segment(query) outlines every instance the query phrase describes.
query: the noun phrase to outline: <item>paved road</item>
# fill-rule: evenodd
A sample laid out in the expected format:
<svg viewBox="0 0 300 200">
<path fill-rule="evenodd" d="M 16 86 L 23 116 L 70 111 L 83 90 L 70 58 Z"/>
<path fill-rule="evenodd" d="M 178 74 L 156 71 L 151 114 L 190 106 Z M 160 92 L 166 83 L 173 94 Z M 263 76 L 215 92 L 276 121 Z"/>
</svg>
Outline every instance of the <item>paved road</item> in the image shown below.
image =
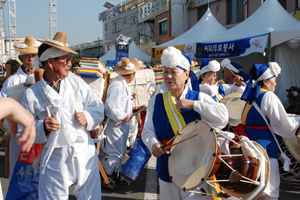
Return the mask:
<svg viewBox="0 0 300 200">
<path fill-rule="evenodd" d="M 155 169 L 155 158 L 152 157 L 137 179 L 130 186 L 124 185 L 118 186 L 117 190 L 113 191 L 103 188 L 102 189 L 102 200 L 128 200 L 132 199 L 136 200 L 140 200 L 144 199 L 149 200 L 159 199 L 158 188 L 158 182 L 157 175 Z M 283 180 L 281 181 L 280 196 L 279 200 L 300 200 L 300 180 L 293 181 L 291 187 L 287 187 L 287 181 Z M 9 182 L 7 177 L 4 177 L 4 147 L 0 145 L 0 178 L 2 187 L 3 194 L 5 198 L 8 187 Z M 76 199 L 72 193 L 72 188 L 70 188 L 70 200 L 74 200 Z"/>
</svg>

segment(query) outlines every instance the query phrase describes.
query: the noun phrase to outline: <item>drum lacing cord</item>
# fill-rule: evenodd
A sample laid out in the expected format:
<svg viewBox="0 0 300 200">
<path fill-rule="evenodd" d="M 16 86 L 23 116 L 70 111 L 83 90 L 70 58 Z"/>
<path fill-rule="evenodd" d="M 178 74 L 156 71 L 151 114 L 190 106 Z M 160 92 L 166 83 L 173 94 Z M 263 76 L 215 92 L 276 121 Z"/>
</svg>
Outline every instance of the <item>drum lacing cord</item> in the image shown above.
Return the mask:
<svg viewBox="0 0 300 200">
<path fill-rule="evenodd" d="M 200 192 L 196 190 L 194 190 L 191 192 L 200 194 L 204 195 L 204 194 L 208 196 L 214 196 L 219 197 L 218 195 L 219 193 L 228 194 L 228 193 L 219 188 L 218 188 L 210 183 L 211 181 L 204 180 L 205 183 L 212 187 L 212 189 L 214 192 L 214 194 L 207 193 L 203 192 L 200 190 Z M 229 199 L 241 200 L 242 200 L 241 198 L 237 198 L 233 196 L 230 196 Z M 228 198 L 221 197 L 223 198 L 221 199 L 228 199 Z M 218 189 L 221 192 L 217 192 Z M 213 182 L 218 182 L 217 180 Z"/>
<path fill-rule="evenodd" d="M 291 161 L 290 160 L 282 150 L 275 135 L 270 126 L 265 116 L 262 112 L 260 108 L 258 106 L 254 100 L 253 105 L 260 114 L 269 128 L 270 132 L 271 132 L 274 139 L 277 145 L 279 150 L 280 150 L 280 157 L 284 160 L 284 164 L 283 168 L 285 171 L 289 171 L 289 167 L 291 163 Z"/>
<path fill-rule="evenodd" d="M 300 174 L 300 170 L 299 172 L 295 172 L 295 171 L 300 169 L 300 167 L 296 168 L 297 165 L 296 165 L 293 164 L 298 164 L 300 161 L 300 159 L 296 160 L 295 158 L 296 161 L 291 163 L 291 165 L 295 165 L 292 167 L 294 168 L 290 168 L 291 171 L 287 171 L 286 173 L 280 174 L 283 176 L 288 174 L 291 173 L 296 176 L 299 176 Z M 283 146 L 282 149 L 284 152 L 285 154 L 288 150 L 288 148 L 286 146 Z M 284 141 L 281 141 L 280 145 L 281 147 L 283 143 L 284 145 Z M 283 167 L 280 167 L 280 169 L 283 169 Z M 278 160 L 280 159 L 279 157 Z"/>
<path fill-rule="evenodd" d="M 256 180 L 253 180 L 246 177 L 244 176 L 240 176 L 245 179 L 249 181 L 245 181 L 245 180 L 240 180 L 241 182 L 245 182 L 245 183 L 253 183 L 254 184 L 257 185 L 258 183 L 257 183 L 257 179 Z M 229 167 L 232 171 L 236 171 L 226 162 L 219 155 L 218 157 L 226 166 Z M 226 181 L 229 181 L 229 180 L 226 180 Z M 250 181 L 250 182 L 247 182 Z"/>
<path fill-rule="evenodd" d="M 220 134 L 224 137 L 232 142 L 240 147 L 241 145 L 236 142 L 230 138 L 225 134 L 224 134 L 222 130 L 215 128 L 214 130 L 219 134 Z"/>
</svg>

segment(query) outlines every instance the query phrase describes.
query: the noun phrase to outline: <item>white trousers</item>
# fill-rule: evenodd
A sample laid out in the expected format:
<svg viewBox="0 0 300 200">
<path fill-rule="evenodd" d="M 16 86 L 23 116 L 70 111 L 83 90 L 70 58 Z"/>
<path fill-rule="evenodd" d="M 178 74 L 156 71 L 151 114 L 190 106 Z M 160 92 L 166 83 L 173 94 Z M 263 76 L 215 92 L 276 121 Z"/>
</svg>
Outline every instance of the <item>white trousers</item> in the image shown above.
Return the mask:
<svg viewBox="0 0 300 200">
<path fill-rule="evenodd" d="M 122 124 L 115 126 L 116 121 L 115 123 L 112 119 L 107 123 L 107 127 L 105 131 L 106 139 L 105 137 L 105 142 L 104 153 L 110 157 L 103 163 L 103 166 L 105 170 L 108 175 L 112 175 L 113 172 L 119 173 L 121 171 L 122 165 L 122 161 L 126 152 L 127 147 L 126 146 L 126 142 L 128 138 L 129 132 L 129 123 L 131 122 L 122 122 Z"/>
<path fill-rule="evenodd" d="M 270 196 L 272 200 L 277 200 L 279 197 L 280 176 L 280 174 L 278 162 L 277 158 L 270 158 L 270 177 L 266 187 L 261 197 L 266 196 Z"/>
<path fill-rule="evenodd" d="M 190 192 L 185 192 L 176 187 L 173 183 L 169 182 L 166 182 L 160 179 L 159 180 L 160 198 L 160 200 L 211 200 L 212 198 L 212 196 L 203 196 L 202 194 Z M 209 191 L 208 189 L 208 185 L 205 183 L 204 183 L 199 186 L 199 187 Z"/>
<path fill-rule="evenodd" d="M 76 143 L 71 147 L 66 146 L 59 148 L 55 148 L 45 168 L 45 174 L 40 174 L 39 179 L 38 190 L 39 200 L 68 200 L 69 194 L 69 187 L 73 184 L 74 188 L 73 192 L 78 200 L 88 200 L 101 199 L 101 189 L 100 176 L 98 166 L 98 158 L 96 152 L 95 146 L 91 138 L 88 138 L 88 140 L 82 143 Z M 42 153 L 42 161 L 46 150 L 48 149 L 44 149 Z"/>
</svg>

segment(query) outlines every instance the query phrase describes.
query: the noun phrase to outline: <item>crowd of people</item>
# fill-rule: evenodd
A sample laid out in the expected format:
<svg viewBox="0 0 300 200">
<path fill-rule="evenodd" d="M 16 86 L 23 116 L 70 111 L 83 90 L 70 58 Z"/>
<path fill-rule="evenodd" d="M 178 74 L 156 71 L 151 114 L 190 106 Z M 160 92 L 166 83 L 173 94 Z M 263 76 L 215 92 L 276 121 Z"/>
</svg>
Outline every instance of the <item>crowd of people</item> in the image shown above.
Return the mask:
<svg viewBox="0 0 300 200">
<path fill-rule="evenodd" d="M 74 186 L 73 192 L 77 199 L 101 199 L 101 184 L 111 189 L 116 189 L 116 185 L 130 182 L 121 174 L 122 164 L 126 151 L 126 144 L 130 130 L 130 122 L 132 118 L 132 99 L 136 98 L 136 94 L 132 93 L 128 85 L 135 77 L 137 70 L 141 69 L 141 65 L 137 59 L 124 58 L 116 64 L 114 71 L 118 74 L 108 86 L 105 104 L 101 101 L 89 86 L 78 74 L 79 63 L 71 63 L 70 54 L 78 54 L 66 45 L 68 35 L 59 31 L 52 39 L 36 41 L 31 35 L 15 43 L 14 48 L 20 52 L 19 59 L 23 64 L 5 81 L 0 94 L 1 119 L 5 117 L 5 123 L 11 134 L 10 141 L 10 179 L 13 175 L 14 167 L 20 152 L 29 152 L 33 143 L 43 144 L 43 150 L 40 157 L 39 180 L 37 192 L 38 199 L 68 199 L 70 185 Z M 242 66 L 225 58 L 221 63 L 215 60 L 202 60 L 198 76 L 191 70 L 192 58 L 173 47 L 168 47 L 162 52 L 161 63 L 163 70 L 163 85 L 149 101 L 142 136 L 142 140 L 157 160 L 156 168 L 159 180 L 160 199 L 209 199 L 213 197 L 191 192 L 187 192 L 179 189 L 173 184 L 168 171 L 168 151 L 162 148 L 187 124 L 196 120 L 203 120 L 215 128 L 222 129 L 228 124 L 228 112 L 224 104 L 220 103 L 225 96 L 234 92 L 243 92 L 241 99 L 247 102 L 242 113 L 240 130 L 252 140 L 257 141 L 267 152 L 270 158 L 271 174 L 266 188 L 260 198 L 265 199 L 278 199 L 279 193 L 280 176 L 277 158 L 278 147 L 276 143 L 278 136 L 287 137 L 293 136 L 300 124 L 300 88 L 293 86 L 286 90 L 289 104 L 289 108 L 285 109 L 279 98 L 275 95 L 276 79 L 282 69 L 275 61 L 268 64 L 254 64 L 250 71 L 249 76 L 242 71 Z M 102 162 L 104 169 L 109 180 L 108 184 L 101 179 L 98 166 L 98 155 L 93 141 L 88 135 L 88 131 L 96 130 L 103 120 L 105 125 L 105 145 L 102 152 L 107 156 Z M 7 96 L 7 88 L 21 83 L 32 82 L 28 80 L 35 71 L 34 60 L 38 61 L 39 68 L 45 69 L 40 81 L 26 89 L 20 104 Z M 217 80 L 217 72 L 222 68 L 223 80 Z M 206 191 L 212 191 L 209 185 L 204 183 L 200 186 Z"/>
</svg>

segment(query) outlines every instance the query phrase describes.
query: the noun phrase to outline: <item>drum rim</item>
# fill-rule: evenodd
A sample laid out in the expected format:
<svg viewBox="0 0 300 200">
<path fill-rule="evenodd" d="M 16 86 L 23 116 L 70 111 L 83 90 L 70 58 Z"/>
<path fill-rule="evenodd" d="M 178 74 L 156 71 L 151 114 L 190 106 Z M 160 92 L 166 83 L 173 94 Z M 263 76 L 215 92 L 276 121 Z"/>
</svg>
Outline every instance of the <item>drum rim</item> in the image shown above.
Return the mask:
<svg viewBox="0 0 300 200">
<path fill-rule="evenodd" d="M 255 141 L 251 141 L 257 149 L 259 149 L 261 153 L 265 156 L 266 161 L 265 168 L 266 173 L 265 176 L 265 185 L 263 189 L 253 198 L 256 199 L 264 192 L 264 191 L 267 186 L 268 180 L 269 182 L 270 174 L 270 170 L 271 172 L 270 165 L 270 160 L 268 155 L 266 151 L 260 144 Z M 257 186 L 252 192 L 245 194 L 234 192 L 233 193 L 234 194 L 238 194 L 242 195 L 240 197 L 244 199 L 247 199 L 251 194 L 257 190 L 259 186 Z M 222 188 L 222 190 L 226 192 L 232 196 L 233 196 L 231 191 L 225 188 Z M 239 142 L 239 144 L 240 144 L 242 145 L 243 144 Z M 258 175 L 261 176 L 261 175 L 262 174 Z"/>
<path fill-rule="evenodd" d="M 188 125 L 192 124 L 196 124 L 197 123 L 202 122 L 207 125 L 208 125 L 210 129 L 211 129 L 214 136 L 213 135 L 215 142 L 215 148 L 213 153 L 217 153 L 217 140 L 216 133 L 214 129 L 209 123 L 202 120 L 196 120 L 192 122 L 191 122 L 185 126 L 182 130 L 182 133 L 184 133 L 184 129 L 189 126 Z M 200 186 L 203 182 L 200 182 L 200 184 L 195 186 L 191 187 L 188 188 L 184 187 L 183 188 L 179 186 L 172 181 L 172 182 L 177 188 L 181 190 L 186 191 L 192 190 Z M 213 165 L 210 166 L 206 177 L 207 178 L 211 172 L 213 168 L 214 164 L 216 160 L 216 158 L 212 153 L 213 161 Z M 168 162 L 168 168 L 169 174 L 171 177 L 170 172 L 170 162 Z M 171 149 L 171 156 L 173 150 L 176 146 L 173 146 Z M 176 140 L 172 141 L 175 142 L 175 141 Z"/>
<path fill-rule="evenodd" d="M 221 104 L 222 102 L 225 106 L 228 111 L 227 104 L 229 101 L 230 100 L 234 98 L 241 97 L 243 93 L 244 92 L 234 92 L 232 93 L 231 93 L 225 96 L 220 102 Z M 228 117 L 228 124 L 233 127 L 235 127 L 240 123 L 242 122 L 236 123 L 230 123 L 230 119 L 231 119 L 229 115 Z M 232 121 L 236 121 L 238 119 L 232 119 Z M 244 101 L 245 103 L 243 107 L 245 106 L 246 102 L 247 101 Z"/>
<path fill-rule="evenodd" d="M 297 145 L 299 148 L 300 151 L 300 146 L 298 142 L 298 137 L 295 135 L 291 136 L 293 137 L 288 138 L 282 137 L 282 140 L 285 146 L 291 155 L 297 162 L 297 164 L 300 164 L 300 155 L 297 154 L 293 147 L 295 145 Z M 300 174 L 297 174 L 294 170 L 289 167 L 289 172 L 298 177 L 300 176 Z M 283 164 L 284 162 L 279 156 L 279 159 Z M 300 132 L 300 128 L 297 133 L 298 135 Z M 283 177 L 286 179 L 287 179 L 286 177 L 282 176 Z M 286 152 L 285 150 L 284 152 Z"/>
</svg>

